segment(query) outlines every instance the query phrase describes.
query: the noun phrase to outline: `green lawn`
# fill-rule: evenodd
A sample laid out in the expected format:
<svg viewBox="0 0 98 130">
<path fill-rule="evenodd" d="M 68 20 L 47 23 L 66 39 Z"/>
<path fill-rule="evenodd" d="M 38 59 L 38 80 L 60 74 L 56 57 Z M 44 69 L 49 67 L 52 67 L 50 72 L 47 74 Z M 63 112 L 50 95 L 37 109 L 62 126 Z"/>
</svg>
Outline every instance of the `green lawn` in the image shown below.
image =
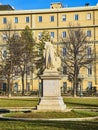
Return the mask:
<svg viewBox="0 0 98 130">
<path fill-rule="evenodd" d="M 51 118 L 51 119 L 56 118 L 78 118 L 91 117 L 98 116 L 98 112 L 94 112 L 85 110 L 72 110 L 68 112 L 33 112 L 35 111 L 26 113 L 24 112 L 14 112 L 6 114 L 5 116 L 8 117 L 23 118 L 48 118 L 46 119 Z"/>
<path fill-rule="evenodd" d="M 74 107 L 72 108 L 77 107 L 89 107 L 87 108 L 94 107 L 98 107 L 98 97 L 96 98 L 91 97 L 93 98 L 89 97 L 91 98 L 83 98 L 85 97 L 81 98 L 80 97 L 78 98 L 64 98 L 64 101 L 68 108 L 69 106 L 70 108 Z"/>
<path fill-rule="evenodd" d="M 93 120 L 95 121 L 0 121 L 0 129 L 3 130 L 98 130 L 98 120 Z"/>
<path fill-rule="evenodd" d="M 11 113 L 6 116 L 10 116 L 13 117 L 28 118 L 68 118 L 83 117 L 98 116 L 98 112 L 93 112 L 85 110 L 72 110 L 74 111 L 66 112 L 42 112 L 44 113 L 39 112 L 35 112 L 19 113 L 21 112 L 17 113 Z M 89 108 L 94 107 L 98 107 L 98 98 L 64 98 L 64 101 L 67 106 L 67 108 L 74 108 L 78 107 L 82 108 L 85 107 Z M 0 105 L 2 104 L 3 107 L 5 105 L 6 107 L 8 103 L 8 106 L 19 107 L 33 107 L 37 105 L 38 101 L 38 99 L 36 98 L 28 98 L 14 99 L 10 98 L 12 99 L 1 99 L 0 101 L 1 101 Z M 5 100 L 6 102 L 4 105 Z M 98 110 L 97 108 L 96 110 Z"/>
<path fill-rule="evenodd" d="M 0 101 L 0 107 L 35 107 L 36 106 L 38 102 L 38 98 L 1 98 Z"/>
<path fill-rule="evenodd" d="M 20 99 L 16 98 L 1 98 L 0 101 L 0 107 L 35 107 L 38 103 L 38 98 L 18 98 Z M 68 108 L 69 106 L 69 108 L 76 107 L 90 107 L 88 108 L 93 107 L 98 107 L 98 98 L 75 98 L 71 97 L 71 98 L 66 97 L 65 96 L 64 101 Z"/>
<path fill-rule="evenodd" d="M 86 121 L 40 121 L 24 121 L 6 120 L 0 119 L 0 130 L 47 130 L 45 129 L 50 130 L 98 130 L 98 120 Z M 10 116 L 17 117 L 21 117 L 25 118 L 26 117 L 33 118 L 37 117 L 38 118 L 65 118 L 80 117 L 97 116 L 98 116 L 98 112 L 94 112 L 83 110 L 73 110 L 70 112 L 65 113 L 63 112 L 42 112 L 44 113 L 38 112 L 34 112 L 28 113 L 30 112 L 25 113 L 21 112 L 14 113 L 10 113 L 9 117 Z M 38 103 L 38 98 L 2 98 L 0 100 L 0 106 L 1 108 L 6 107 L 35 107 Z M 98 98 L 70 98 L 66 97 L 65 96 L 64 101 L 68 108 L 85 107 L 91 108 L 92 107 L 98 107 Z M 96 110 L 98 110 L 97 108 Z"/>
</svg>

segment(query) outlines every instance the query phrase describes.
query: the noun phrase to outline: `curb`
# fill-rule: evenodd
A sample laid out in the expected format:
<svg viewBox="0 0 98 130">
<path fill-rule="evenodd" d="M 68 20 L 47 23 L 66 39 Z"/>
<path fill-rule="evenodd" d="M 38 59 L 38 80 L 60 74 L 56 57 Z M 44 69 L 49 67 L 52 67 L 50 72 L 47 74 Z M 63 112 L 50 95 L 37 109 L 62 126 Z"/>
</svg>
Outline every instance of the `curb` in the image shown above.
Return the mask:
<svg viewBox="0 0 98 130">
<path fill-rule="evenodd" d="M 5 120 L 9 120 L 22 121 L 37 121 L 35 120 L 40 121 L 86 121 L 98 119 L 98 116 L 94 117 L 90 117 L 80 118 L 53 118 L 55 119 L 51 118 L 53 119 L 49 118 L 51 119 L 43 118 L 18 118 L 6 117 L 2 117 L 6 114 L 0 114 L 0 119 Z"/>
</svg>

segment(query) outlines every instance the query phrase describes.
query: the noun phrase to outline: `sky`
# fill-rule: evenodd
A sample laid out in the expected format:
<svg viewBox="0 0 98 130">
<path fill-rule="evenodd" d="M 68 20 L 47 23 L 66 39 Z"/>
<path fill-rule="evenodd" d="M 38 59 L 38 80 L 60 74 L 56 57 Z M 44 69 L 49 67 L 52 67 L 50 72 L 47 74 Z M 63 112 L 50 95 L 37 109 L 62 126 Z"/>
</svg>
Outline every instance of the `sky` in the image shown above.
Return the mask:
<svg viewBox="0 0 98 130">
<path fill-rule="evenodd" d="M 8 4 L 12 6 L 17 10 L 26 10 L 41 9 L 45 9 L 50 8 L 50 4 L 56 2 L 61 2 L 62 3 L 64 7 L 71 7 L 84 6 L 86 2 L 87 3 L 88 3 L 92 6 L 96 5 L 98 2 L 98 0 L 0 0 L 0 4 L 4 4 L 2 5 L 7 4 Z"/>
</svg>

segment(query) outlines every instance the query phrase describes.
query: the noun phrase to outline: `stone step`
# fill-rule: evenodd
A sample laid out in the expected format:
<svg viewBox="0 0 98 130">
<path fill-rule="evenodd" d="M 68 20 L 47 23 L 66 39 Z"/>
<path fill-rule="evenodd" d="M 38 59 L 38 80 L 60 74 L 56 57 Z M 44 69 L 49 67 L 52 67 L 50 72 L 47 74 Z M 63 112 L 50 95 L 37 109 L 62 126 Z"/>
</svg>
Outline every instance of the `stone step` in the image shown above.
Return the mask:
<svg viewBox="0 0 98 130">
<path fill-rule="evenodd" d="M 53 104 L 55 105 L 46 105 L 48 106 L 44 105 L 41 105 L 37 106 L 37 110 L 41 111 L 41 110 L 46 111 L 50 110 L 48 111 L 55 111 L 53 110 L 57 111 L 61 111 L 65 110 L 66 106 L 65 105 L 61 106 L 62 105 L 57 105 Z"/>
<path fill-rule="evenodd" d="M 42 97 L 40 102 L 38 106 L 37 105 L 37 110 L 38 110 L 42 111 L 40 110 L 45 111 L 43 110 L 47 111 L 45 110 L 50 111 L 55 111 L 53 110 L 60 111 L 65 110 L 66 106 L 63 101 L 62 97 Z"/>
<path fill-rule="evenodd" d="M 45 100 L 49 99 L 47 100 L 57 100 L 60 99 L 58 100 L 62 99 L 60 100 L 64 99 L 60 96 L 59 97 L 53 96 L 47 96 L 40 98 L 43 100 L 44 99 Z"/>
<path fill-rule="evenodd" d="M 47 104 L 53 105 L 64 104 L 62 101 L 54 100 L 56 101 L 48 101 L 50 100 L 43 101 L 43 99 L 40 103 L 40 104 L 49 105 Z"/>
</svg>

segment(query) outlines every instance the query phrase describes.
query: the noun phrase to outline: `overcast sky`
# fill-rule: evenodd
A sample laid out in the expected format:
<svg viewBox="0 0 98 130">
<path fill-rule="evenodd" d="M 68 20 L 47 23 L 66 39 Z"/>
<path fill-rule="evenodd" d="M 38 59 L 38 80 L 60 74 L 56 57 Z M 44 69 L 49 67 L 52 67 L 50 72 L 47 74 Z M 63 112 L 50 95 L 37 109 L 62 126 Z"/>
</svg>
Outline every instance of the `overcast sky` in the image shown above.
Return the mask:
<svg viewBox="0 0 98 130">
<path fill-rule="evenodd" d="M 8 4 L 14 7 L 15 9 L 20 10 L 36 9 L 40 9 L 44 8 L 42 9 L 49 8 L 50 8 L 50 4 L 54 2 L 61 2 L 62 3 L 64 7 L 73 7 L 77 6 L 75 7 L 79 6 L 83 6 L 86 4 L 84 3 L 89 3 L 91 5 L 96 5 L 98 2 L 98 0 L 0 0 L 0 3 L 3 4 Z"/>
</svg>

